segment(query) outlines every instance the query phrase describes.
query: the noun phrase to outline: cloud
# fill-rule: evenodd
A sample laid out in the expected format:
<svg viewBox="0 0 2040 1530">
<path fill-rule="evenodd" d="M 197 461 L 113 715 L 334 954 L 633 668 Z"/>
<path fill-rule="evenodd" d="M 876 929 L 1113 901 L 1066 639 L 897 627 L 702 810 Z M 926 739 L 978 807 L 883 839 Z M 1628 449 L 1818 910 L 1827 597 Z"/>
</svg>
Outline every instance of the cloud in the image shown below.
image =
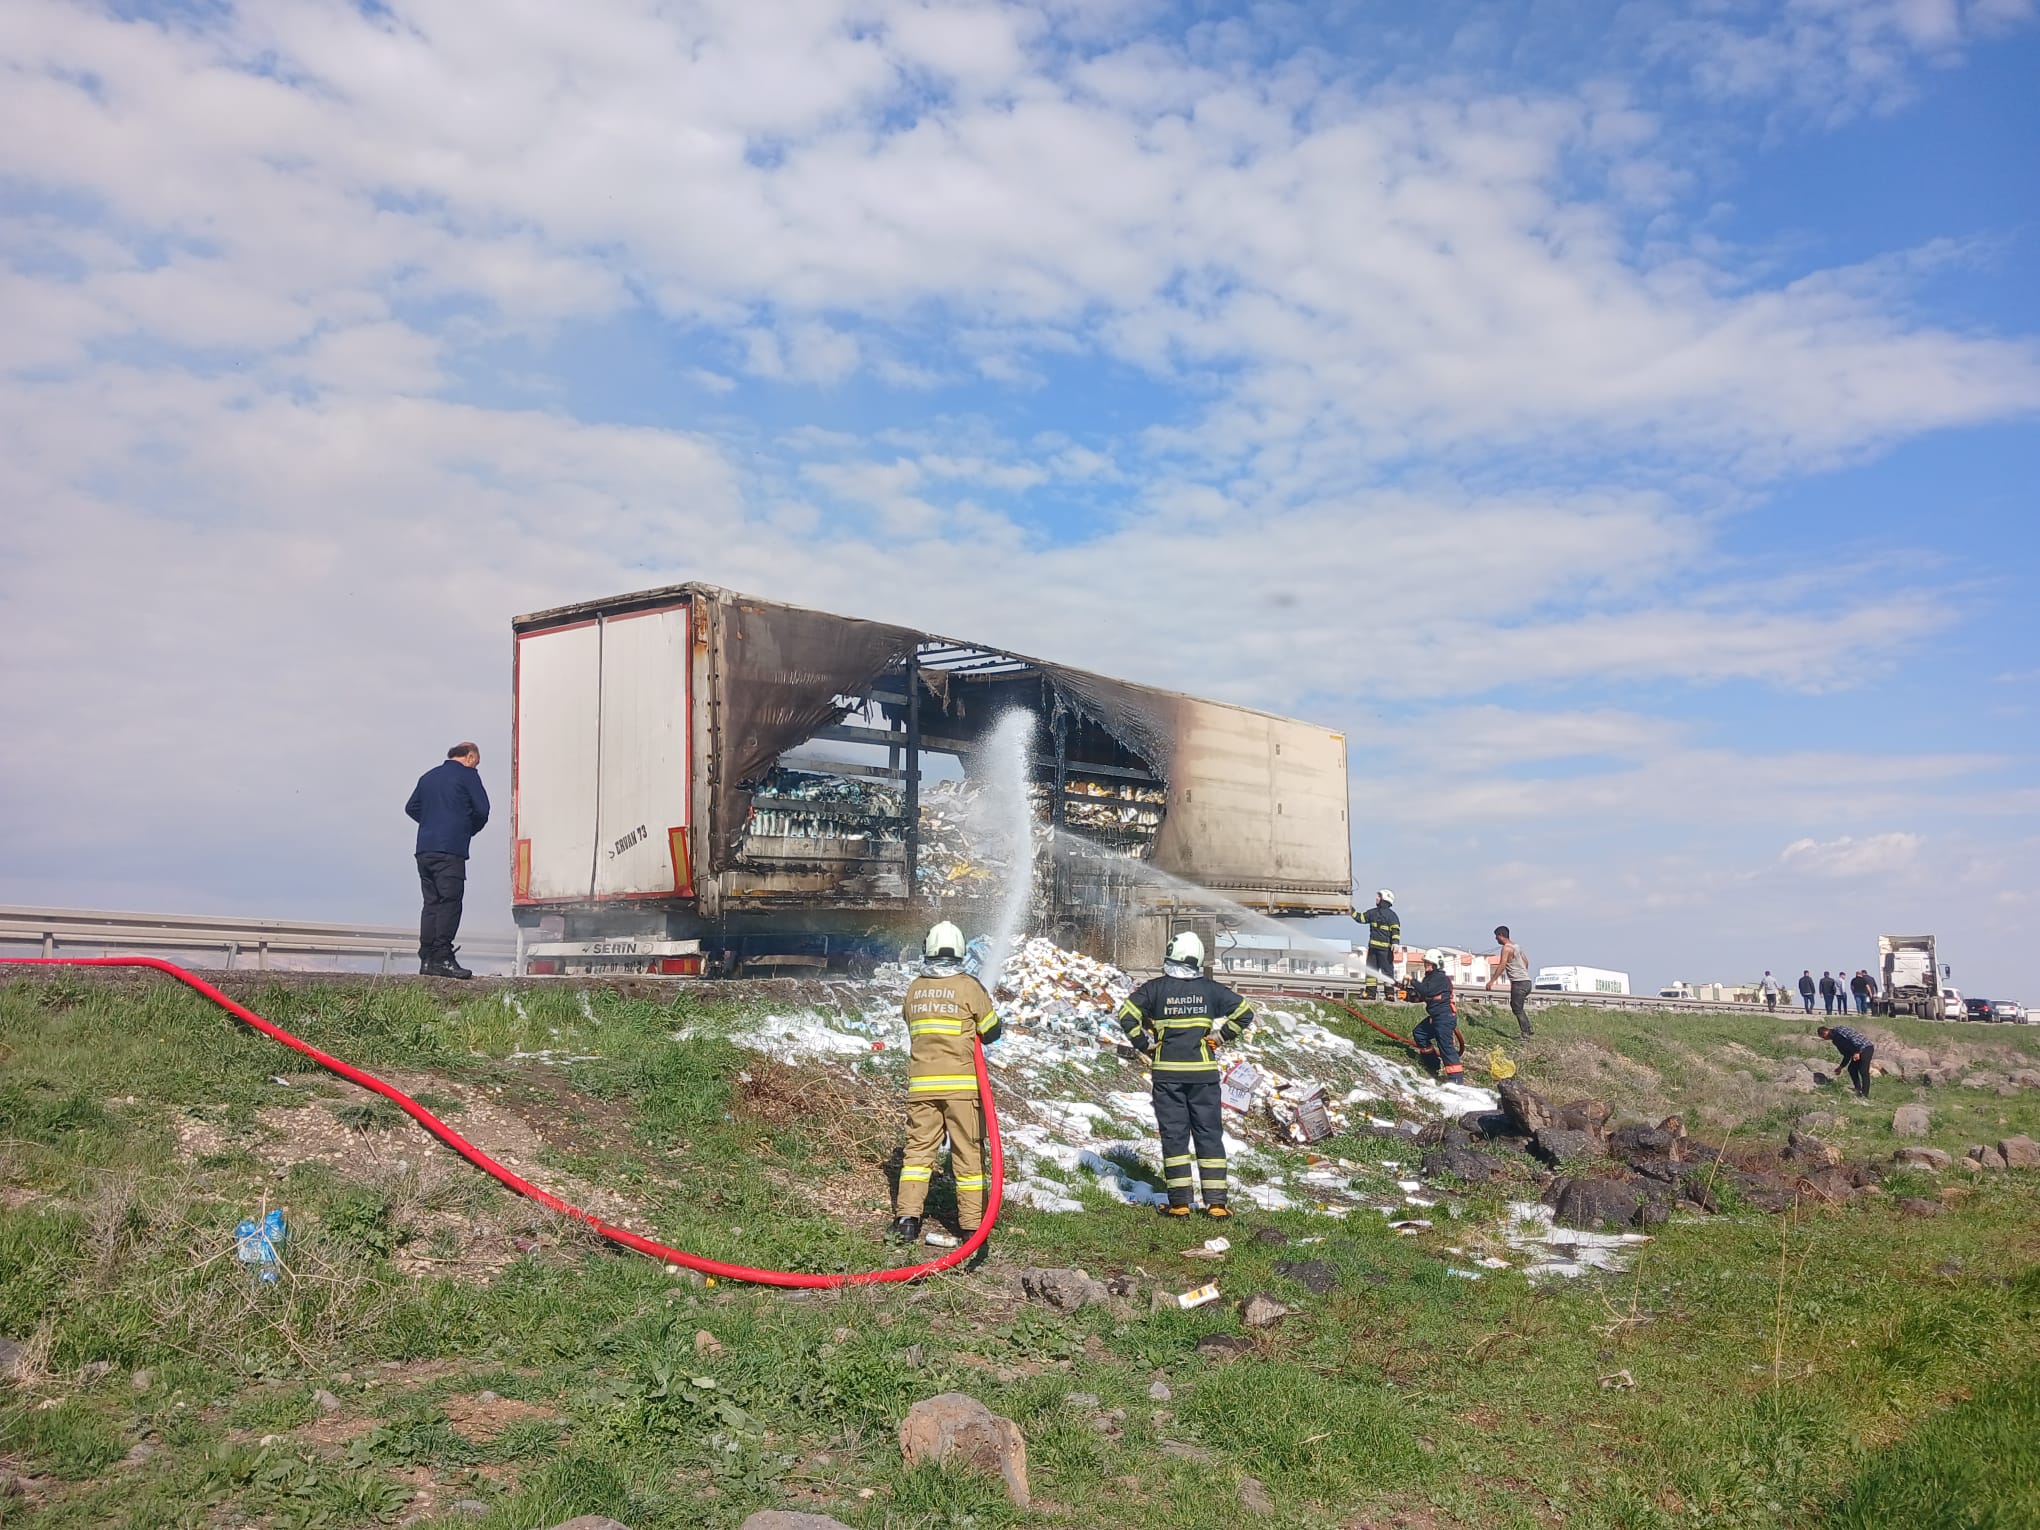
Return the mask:
<svg viewBox="0 0 2040 1530">
<path fill-rule="evenodd" d="M 837 385 L 867 367 L 910 387 L 963 360 L 996 381 L 1038 379 L 1044 354 L 1098 353 L 1171 382 L 1201 378 L 1212 400 L 1179 436 L 1184 451 L 1298 493 L 1428 451 L 1627 451 L 1730 463 L 1759 478 L 1828 462 L 1922 429 L 2015 416 L 2040 407 L 2040 357 L 2030 343 L 1935 328 L 1902 315 L 1908 273 L 1877 266 L 1767 285 L 1694 249 L 1645 251 L 1591 187 L 1657 174 L 1655 118 L 1614 91 L 1474 93 L 1452 82 L 1358 94 L 1304 54 L 1257 75 L 1130 32 L 1079 33 L 1061 11 L 1025 5 L 934 10 L 900 0 L 806 4 L 762 25 L 757 7 L 721 0 L 668 9 L 615 0 L 579 7 L 570 28 L 541 13 L 418 0 L 394 14 L 298 1 L 195 16 L 121 19 L 45 0 L 23 0 L 3 53 L 13 83 L 0 102 L 0 153 L 21 183 L 92 204 L 108 246 L 25 295 L 73 333 L 69 354 L 133 335 L 230 351 L 298 343 L 336 315 L 379 321 L 393 296 L 481 304 L 487 329 L 536 331 L 646 302 L 667 318 L 724 334 L 756 377 Z M 1801 2 L 1791 35 L 1896 38 L 1915 51 L 1938 46 L 1928 7 Z M 931 354 L 904 363 L 862 331 L 905 325 Z M 1959 38 L 1979 32 L 1985 13 L 1949 3 Z M 1005 335 L 1000 350 L 976 350 L 967 333 Z"/>
<path fill-rule="evenodd" d="M 1779 860 L 1787 869 L 1822 878 L 1849 878 L 1884 875 L 1911 867 L 1924 843 L 1924 837 L 1916 833 L 1889 832 L 1860 838 L 1845 836 L 1824 842 L 1809 838 L 1796 839 L 1781 852 Z"/>
<path fill-rule="evenodd" d="M 1918 65 L 1947 69 L 1959 63 L 1972 44 L 1994 39 L 2032 22 L 2031 0 L 1753 0 L 1727 0 L 1667 19 L 1657 32 L 1654 51 L 1687 63 L 1700 90 L 1719 97 L 1782 102 L 1792 111 L 1831 127 L 1863 113 L 1892 113 L 1915 98 Z"/>
</svg>

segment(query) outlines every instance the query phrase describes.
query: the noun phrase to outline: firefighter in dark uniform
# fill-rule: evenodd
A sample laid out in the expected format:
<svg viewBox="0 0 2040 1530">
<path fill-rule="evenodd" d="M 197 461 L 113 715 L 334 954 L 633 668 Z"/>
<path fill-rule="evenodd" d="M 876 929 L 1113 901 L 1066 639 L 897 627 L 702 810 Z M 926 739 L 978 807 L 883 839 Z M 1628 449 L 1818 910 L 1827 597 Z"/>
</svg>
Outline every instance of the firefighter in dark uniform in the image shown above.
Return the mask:
<svg viewBox="0 0 2040 1530">
<path fill-rule="evenodd" d="M 1394 988 L 1394 952 L 1401 939 L 1400 918 L 1394 907 L 1394 895 L 1391 890 L 1378 890 L 1376 905 L 1365 911 L 1354 909 L 1351 916 L 1368 927 L 1366 966 L 1368 976 L 1385 989 Z"/>
<path fill-rule="evenodd" d="M 1163 1214 L 1185 1218 L 1192 1212 L 1193 1162 L 1207 1215 L 1216 1218 L 1230 1217 L 1226 1157 L 1223 1136 L 1218 1049 L 1245 1036 L 1255 1016 L 1242 996 L 1203 974 L 1204 947 L 1196 933 L 1180 932 L 1168 944 L 1163 976 L 1144 983 L 1119 1006 L 1118 1019 L 1133 1045 L 1149 1059 L 1152 1071 L 1152 1099 L 1160 1134 L 1168 1202 Z"/>
<path fill-rule="evenodd" d="M 1836 1046 L 1857 1095 L 1865 1099 L 1869 1098 L 1870 1067 L 1874 1057 L 1874 1045 L 1868 1036 L 1847 1025 L 1817 1027 L 1817 1034 Z"/>
<path fill-rule="evenodd" d="M 988 1184 L 975 1056 L 977 1043 L 992 1044 L 1004 1031 L 987 989 L 964 969 L 965 942 L 957 925 L 944 921 L 933 926 L 926 939 L 923 972 L 910 983 L 902 1004 L 910 1045 L 906 1132 L 892 1234 L 901 1244 L 920 1241 L 925 1200 L 943 1139 L 948 1138 L 960 1229 L 966 1239 L 979 1227 Z"/>
<path fill-rule="evenodd" d="M 1425 1005 L 1425 1018 L 1412 1030 L 1412 1038 L 1418 1045 L 1420 1059 L 1433 1076 L 1449 1082 L 1460 1082 L 1463 1072 L 1458 1040 L 1452 981 L 1444 969 L 1443 953 L 1435 948 L 1424 952 L 1420 959 L 1425 969 L 1421 978 L 1408 986 L 1410 1000 Z"/>
</svg>

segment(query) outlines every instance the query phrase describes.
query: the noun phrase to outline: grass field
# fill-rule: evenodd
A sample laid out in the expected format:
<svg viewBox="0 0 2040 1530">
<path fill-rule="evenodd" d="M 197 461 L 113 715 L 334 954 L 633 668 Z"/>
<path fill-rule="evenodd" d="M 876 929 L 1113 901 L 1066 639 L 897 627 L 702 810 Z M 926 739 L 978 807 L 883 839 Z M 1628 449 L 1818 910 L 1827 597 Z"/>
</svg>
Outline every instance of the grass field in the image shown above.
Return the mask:
<svg viewBox="0 0 2040 1530">
<path fill-rule="evenodd" d="M 19 1344 L 16 1384 L 0 1391 L 0 1526 L 432 1525 L 522 1530 L 601 1511 L 637 1529 L 734 1525 L 756 1507 L 814 1508 L 857 1526 L 1239 1526 L 1241 1479 L 1264 1483 L 1278 1525 L 1379 1527 L 2040 1526 L 2040 1174 L 1896 1174 L 1886 1195 L 1846 1208 L 1671 1222 L 1623 1275 L 1535 1289 L 1511 1271 L 1470 1282 L 1448 1276 L 1442 1246 L 1476 1236 L 1505 1194 L 1484 1190 L 1424 1238 L 1395 1238 L 1378 1218 L 1255 1213 L 1234 1223 L 1221 1305 L 1149 1315 L 1145 1302 L 1058 1315 L 1019 1296 L 1018 1267 L 1071 1264 L 1181 1290 L 1213 1275 L 1181 1252 L 1211 1232 L 1104 1205 L 1079 1215 L 1010 1211 L 982 1268 L 916 1286 L 810 1296 L 685 1283 L 499 1191 L 400 1117 L 167 984 L 55 979 L 0 987 L 0 1335 Z M 739 1013 L 693 995 L 662 1003 L 559 988 L 448 1001 L 418 984 L 349 985 L 263 993 L 255 1007 L 316 1044 L 390 1075 L 539 1180 L 669 1242 L 714 1256 L 811 1271 L 872 1265 L 898 1092 L 882 1061 L 832 1072 L 774 1064 L 719 1037 Z M 1842 1117 L 1827 1133 L 1853 1156 L 1889 1155 L 1891 1107 L 1917 1097 L 1935 1112 L 1930 1141 L 1950 1149 L 2040 1128 L 2040 1092 L 1880 1084 L 1872 1105 L 1781 1091 L 1771 1075 L 1808 1051 L 1793 1019 L 1548 1013 L 1521 1058 L 1526 1079 L 1559 1100 L 1592 1091 L 1634 1117 L 1678 1110 L 1716 1135 L 1777 1139 L 1807 1109 Z M 1029 1442 L 1036 1503 L 1019 1514 L 990 1482 L 901 1467 L 893 1431 L 915 1400 L 963 1389 L 1019 1422 Z M 234 1223 L 278 1204 L 294 1226 L 283 1280 L 258 1286 L 232 1257 Z M 1918 1046 L 1975 1048 L 1982 1068 L 2037 1064 L 2040 1036 L 2018 1028 L 1900 1027 Z M 1235 1300 L 1261 1290 L 1296 1309 L 1237 1359 L 1200 1356 L 1198 1338 L 1243 1330 Z M 1337 1289 L 1314 1296 L 1273 1267 L 1304 1256 L 1336 1266 Z M 1960 1184 L 1945 1216 L 1902 1217 L 1896 1200 Z M 1263 1227 L 1315 1245 L 1263 1244 Z"/>
</svg>

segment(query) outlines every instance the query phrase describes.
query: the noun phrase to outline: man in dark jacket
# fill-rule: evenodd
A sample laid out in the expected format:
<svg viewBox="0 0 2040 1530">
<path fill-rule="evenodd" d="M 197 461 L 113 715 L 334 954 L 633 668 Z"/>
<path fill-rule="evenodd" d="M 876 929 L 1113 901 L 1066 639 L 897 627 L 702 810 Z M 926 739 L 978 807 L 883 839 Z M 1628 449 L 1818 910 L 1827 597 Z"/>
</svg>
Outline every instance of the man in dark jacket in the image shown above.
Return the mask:
<svg viewBox="0 0 2040 1530">
<path fill-rule="evenodd" d="M 1806 1012 L 1812 1014 L 1816 992 L 1816 986 L 1809 969 L 1804 969 L 1797 986 Z"/>
<path fill-rule="evenodd" d="M 1821 996 L 1824 1013 L 1833 1014 L 1838 991 L 1838 986 L 1831 972 L 1824 971 L 1818 985 L 1818 990 Z M 1846 999 L 1844 999 L 1844 1009 L 1846 1012 Z"/>
<path fill-rule="evenodd" d="M 1848 1025 L 1817 1027 L 1817 1034 L 1836 1046 L 1856 1093 L 1865 1100 L 1869 1097 L 1870 1067 L 1874 1057 L 1874 1044 L 1867 1036 Z"/>
<path fill-rule="evenodd" d="M 462 742 L 449 749 L 446 761 L 421 776 L 404 810 L 419 825 L 415 848 L 423 902 L 420 925 L 421 975 L 466 979 L 474 975 L 457 962 L 454 941 L 461 920 L 466 868 L 471 840 L 488 823 L 489 802 L 478 773 L 480 751 L 473 742 Z"/>
<path fill-rule="evenodd" d="M 1459 1051 L 1452 981 L 1444 969 L 1443 952 L 1434 949 L 1426 951 L 1420 959 L 1425 970 L 1421 978 L 1408 986 L 1409 998 L 1425 1006 L 1425 1018 L 1412 1030 L 1412 1039 L 1418 1046 L 1420 1060 L 1433 1075 L 1454 1083 L 1462 1081 L 1463 1068 Z"/>
<path fill-rule="evenodd" d="M 1254 1021 L 1253 1009 L 1240 995 L 1203 974 L 1204 953 L 1201 938 L 1188 931 L 1174 934 L 1167 947 L 1163 976 L 1144 983 L 1120 1004 L 1117 1017 L 1131 1044 L 1149 1060 L 1152 1073 L 1152 1101 L 1160 1134 L 1168 1202 L 1162 1213 L 1174 1217 L 1190 1216 L 1193 1183 L 1201 1184 L 1205 1212 L 1216 1219 L 1230 1216 L 1218 1051 L 1245 1036 Z"/>
</svg>

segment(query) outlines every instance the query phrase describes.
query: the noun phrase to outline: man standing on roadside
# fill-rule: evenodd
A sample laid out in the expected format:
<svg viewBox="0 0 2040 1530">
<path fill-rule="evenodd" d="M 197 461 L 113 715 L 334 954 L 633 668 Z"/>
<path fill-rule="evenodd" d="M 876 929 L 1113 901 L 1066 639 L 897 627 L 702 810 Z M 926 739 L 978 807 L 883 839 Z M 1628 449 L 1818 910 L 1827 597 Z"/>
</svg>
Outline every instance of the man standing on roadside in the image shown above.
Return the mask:
<svg viewBox="0 0 2040 1530">
<path fill-rule="evenodd" d="M 1809 969 L 1804 970 L 1797 986 L 1802 999 L 1805 1012 L 1813 1013 L 1816 986 Z"/>
<path fill-rule="evenodd" d="M 1776 1010 L 1781 987 L 1768 969 L 1764 973 L 1760 987 L 1768 1012 Z"/>
<path fill-rule="evenodd" d="M 1496 926 L 1493 932 L 1499 944 L 1499 951 L 1491 966 L 1487 987 L 1491 990 L 1505 977 L 1509 984 L 1511 1010 L 1517 1021 L 1521 1038 L 1528 1039 L 1534 1035 L 1533 1028 L 1527 1014 L 1527 999 L 1533 988 L 1525 953 L 1512 939 L 1509 926 Z"/>
<path fill-rule="evenodd" d="M 404 810 L 418 825 L 415 857 L 422 893 L 419 958 L 421 975 L 468 980 L 474 974 L 457 963 L 454 942 L 461 919 L 467 861 L 472 837 L 486 827 L 490 805 L 479 776 L 480 751 L 473 742 L 460 742 L 448 750 L 446 761 L 421 775 Z"/>
<path fill-rule="evenodd" d="M 1831 972 L 1824 970 L 1818 985 L 1818 990 L 1822 999 L 1824 1013 L 1833 1014 L 1838 991 L 1838 986 Z M 1846 997 L 1842 1004 L 1846 1012 Z"/>
</svg>

